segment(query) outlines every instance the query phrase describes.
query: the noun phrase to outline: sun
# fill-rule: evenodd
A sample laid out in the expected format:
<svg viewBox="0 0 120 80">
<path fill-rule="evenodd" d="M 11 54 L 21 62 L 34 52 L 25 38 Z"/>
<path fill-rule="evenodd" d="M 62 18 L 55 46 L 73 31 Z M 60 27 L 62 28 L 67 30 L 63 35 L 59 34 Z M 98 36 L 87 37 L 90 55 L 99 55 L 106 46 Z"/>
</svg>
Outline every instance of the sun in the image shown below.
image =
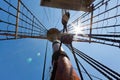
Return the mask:
<svg viewBox="0 0 120 80">
<path fill-rule="evenodd" d="M 77 24 L 72 24 L 70 25 L 74 27 L 73 28 L 71 32 L 69 32 L 76 35 L 79 34 L 84 34 L 84 29 L 85 28 L 81 27 L 81 23 Z"/>
<path fill-rule="evenodd" d="M 83 29 L 83 28 L 76 26 L 74 29 L 76 35 L 79 34 L 84 34 Z"/>
</svg>

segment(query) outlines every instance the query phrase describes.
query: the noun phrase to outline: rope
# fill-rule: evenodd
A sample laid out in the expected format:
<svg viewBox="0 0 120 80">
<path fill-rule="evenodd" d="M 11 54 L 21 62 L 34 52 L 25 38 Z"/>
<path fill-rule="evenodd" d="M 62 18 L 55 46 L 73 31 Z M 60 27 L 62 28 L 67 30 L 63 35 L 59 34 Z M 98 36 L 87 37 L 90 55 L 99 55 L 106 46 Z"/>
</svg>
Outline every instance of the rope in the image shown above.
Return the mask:
<svg viewBox="0 0 120 80">
<path fill-rule="evenodd" d="M 93 38 L 91 38 L 91 41 L 94 40 L 98 43 L 102 44 L 111 45 L 109 46 L 113 46 L 117 47 L 116 46 L 120 47 L 119 45 L 120 43 L 119 38 L 114 37 L 116 36 L 116 35 L 117 33 L 115 32 L 120 32 L 119 30 L 120 26 L 120 23 L 118 23 L 120 16 L 120 14 L 118 10 L 120 7 L 120 5 L 119 0 L 117 0 L 114 2 L 115 4 L 114 3 L 112 7 L 111 4 L 114 1 L 110 0 L 101 0 L 99 1 L 95 1 L 93 2 L 94 6 L 93 12 L 94 12 L 93 18 L 93 22 L 90 24 L 91 21 L 90 12 L 88 13 L 89 12 L 84 12 L 80 14 L 80 16 L 67 26 L 69 32 L 72 32 L 73 29 L 75 29 L 75 26 L 72 26 L 72 24 L 77 24 L 79 20 L 81 23 L 80 29 L 81 28 L 83 28 L 84 34 L 89 34 L 89 32 L 91 29 L 93 33 L 96 34 L 114 34 L 115 36 L 109 37 L 110 38 L 104 36 L 103 38 L 105 39 L 101 39 L 101 37 Z M 81 36 L 79 39 L 83 39 L 85 38 Z M 92 23 L 92 29 L 89 28 Z M 89 39 L 89 37 L 86 38 Z M 112 32 L 114 33 L 109 33 Z M 111 32 L 108 32 L 109 31 Z"/>
<path fill-rule="evenodd" d="M 113 79 L 110 77 L 98 68 L 94 65 L 88 60 L 81 55 L 76 52 L 75 53 L 84 60 L 93 67 L 101 73 L 106 77 L 111 80 Z M 76 51 L 76 50 L 75 49 L 75 51 Z"/>
<path fill-rule="evenodd" d="M 45 70 L 46 62 L 47 52 L 48 42 L 47 40 L 46 47 L 45 53 L 44 64 L 42 77 L 42 80 L 44 80 Z"/>
<path fill-rule="evenodd" d="M 91 80 L 93 80 L 89 73 L 87 71 L 78 59 L 77 60 L 78 62 L 84 70 L 86 74 L 87 74 L 90 79 Z"/>
<path fill-rule="evenodd" d="M 120 79 L 120 74 L 119 74 L 111 69 L 100 63 L 92 58 L 88 56 L 82 52 L 80 51 L 75 48 L 73 49 L 75 49 L 75 53 L 83 59 L 92 66 L 100 72 L 109 79 L 111 79 L 109 75 L 108 77 L 108 74 L 115 78 L 116 79 Z M 103 73 L 103 71 L 104 71 L 104 72 Z"/>
<path fill-rule="evenodd" d="M 81 80 L 84 80 L 82 75 L 81 70 L 78 64 L 76 55 L 75 54 L 74 50 L 72 46 L 72 44 L 70 44 L 72 53 L 76 63 L 78 70 Z"/>
<path fill-rule="evenodd" d="M 20 1 L 21 3 L 31 15 L 33 15 L 38 22 L 39 22 L 47 31 L 46 26 L 43 25 L 38 19 L 39 18 L 36 18 L 33 14 L 25 5 L 22 1 Z"/>
<path fill-rule="evenodd" d="M 47 12 L 45 8 L 43 8 L 44 11 L 48 21 L 51 27 L 51 23 L 49 18 L 47 14 Z"/>
<path fill-rule="evenodd" d="M 19 23 L 18 25 L 18 29 L 19 27 L 18 34 L 22 36 L 17 36 L 21 38 L 23 36 L 24 38 L 24 36 L 28 37 L 26 36 L 31 36 L 31 38 L 36 36 L 40 36 L 40 38 L 42 37 L 46 37 L 47 31 L 46 27 L 40 22 L 38 18 L 36 18 L 36 17 L 25 5 L 21 0 L 20 4 L 21 2 L 21 7 L 20 5 L 21 8 L 19 12 L 21 16 L 19 17 L 18 17 L 20 25 Z M 7 11 L 4 7 L 0 7 L 0 11 L 4 13 L 6 14 L 4 15 L 9 15 L 7 20 L 2 18 L 0 18 L 0 22 L 5 24 L 4 28 L 5 27 L 7 27 L 7 29 L 3 30 L 2 29 L 0 35 L 3 36 L 7 36 L 6 38 L 2 39 L 3 37 L 0 38 L 0 40 L 6 40 L 4 39 L 8 40 L 8 38 L 11 39 L 13 39 L 11 38 L 15 36 L 13 36 L 15 33 L 15 29 L 14 29 L 16 25 L 14 24 L 17 24 L 13 21 L 14 22 L 10 21 L 9 20 L 9 16 L 13 18 L 12 19 L 16 20 L 15 19 L 17 18 L 16 13 L 11 12 L 9 9 L 10 8 L 15 11 L 17 11 L 16 5 L 12 4 L 10 1 L 10 0 L 9 1 L 5 0 L 3 0 L 8 8 L 8 9 Z M 9 30 L 8 27 L 12 27 L 9 29 L 13 29 L 14 30 Z M 13 34 L 12 35 L 12 36 L 9 35 Z"/>
</svg>

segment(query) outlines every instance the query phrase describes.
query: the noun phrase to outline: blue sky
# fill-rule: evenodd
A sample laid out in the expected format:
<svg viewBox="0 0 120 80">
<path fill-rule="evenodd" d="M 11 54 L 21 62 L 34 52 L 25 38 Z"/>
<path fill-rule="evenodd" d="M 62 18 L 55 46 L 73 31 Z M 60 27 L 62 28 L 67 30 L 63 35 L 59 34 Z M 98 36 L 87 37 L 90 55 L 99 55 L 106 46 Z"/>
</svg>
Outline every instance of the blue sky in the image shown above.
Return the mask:
<svg viewBox="0 0 120 80">
<path fill-rule="evenodd" d="M 4 41 L 0 41 L 0 80 L 42 80 L 42 76 L 43 64 L 46 46 L 47 40 L 33 39 L 19 39 L 17 40 L 12 40 Z M 72 44 L 80 50 L 84 52 L 95 59 L 111 68 L 120 73 L 120 65 L 119 61 L 120 57 L 120 50 L 119 48 L 107 46 L 99 44 L 87 43 L 80 43 L 76 42 Z M 47 29 L 49 29 L 53 27 L 57 27 L 60 31 L 62 29 L 61 18 L 61 10 L 59 9 L 43 7 L 40 6 L 40 0 L 23 0 L 24 4 L 36 15 L 45 26 L 47 26 Z M 52 51 L 51 44 L 49 41 L 48 46 L 48 50 L 46 70 L 45 80 L 47 80 L 47 78 L 50 74 L 49 72 L 49 68 L 51 65 L 51 59 Z M 69 50 L 64 46 L 63 47 L 67 53 L 70 58 L 74 68 L 76 68 L 76 66 L 72 56 Z M 91 74 L 100 74 L 95 71 L 92 71 L 91 67 L 88 66 L 85 62 L 80 59 L 84 64 L 84 65 Z M 71 12 L 71 16 L 75 16 L 69 21 L 69 23 L 73 21 L 73 20 L 77 18 L 80 12 L 72 11 Z M 11 0 L 12 3 L 16 5 L 14 1 Z M 3 14 L 0 14 L 0 16 L 1 18 Z M 7 18 L 7 16 L 2 17 L 5 18 Z M 46 17 L 46 12 L 47 14 L 48 17 Z M 4 5 L 1 6 L 4 7 Z M 103 75 L 101 78 L 103 77 L 104 79 Z"/>
<path fill-rule="evenodd" d="M 35 80 L 33 79 L 37 80 L 41 79 L 43 64 L 44 57 L 45 51 L 45 47 L 46 41 L 38 40 L 28 39 L 24 39 L 22 40 L 5 41 L 1 41 L 0 44 L 0 52 L 1 50 L 0 55 L 0 79 L 3 80 L 9 80 L 7 79 L 12 80 Z M 41 53 L 40 54 L 40 55 L 37 54 Z"/>
</svg>

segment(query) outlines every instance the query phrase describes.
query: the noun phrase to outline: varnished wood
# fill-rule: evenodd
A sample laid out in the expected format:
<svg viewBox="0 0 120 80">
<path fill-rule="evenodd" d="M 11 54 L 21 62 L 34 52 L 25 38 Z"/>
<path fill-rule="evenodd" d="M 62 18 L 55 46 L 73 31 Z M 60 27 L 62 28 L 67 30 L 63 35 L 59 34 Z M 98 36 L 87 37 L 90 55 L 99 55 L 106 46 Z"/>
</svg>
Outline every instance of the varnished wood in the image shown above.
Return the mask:
<svg viewBox="0 0 120 80">
<path fill-rule="evenodd" d="M 58 62 L 57 66 L 56 75 L 55 76 L 55 80 L 80 80 L 80 79 L 77 74 L 73 68 L 73 67 L 70 61 L 67 57 L 63 56 L 60 56 L 58 59 L 57 64 Z"/>
</svg>

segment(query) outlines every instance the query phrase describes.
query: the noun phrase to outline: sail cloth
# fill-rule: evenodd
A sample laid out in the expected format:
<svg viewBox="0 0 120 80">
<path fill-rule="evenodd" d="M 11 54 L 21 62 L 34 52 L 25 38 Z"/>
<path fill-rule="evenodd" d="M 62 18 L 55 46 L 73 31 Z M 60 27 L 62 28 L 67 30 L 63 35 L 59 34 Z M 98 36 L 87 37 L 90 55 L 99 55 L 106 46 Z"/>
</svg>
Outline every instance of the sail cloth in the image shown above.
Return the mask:
<svg viewBox="0 0 120 80">
<path fill-rule="evenodd" d="M 64 9 L 75 10 L 87 12 L 91 12 L 92 8 L 91 5 L 94 0 L 41 0 L 41 6 L 44 6 L 51 7 Z"/>
</svg>

